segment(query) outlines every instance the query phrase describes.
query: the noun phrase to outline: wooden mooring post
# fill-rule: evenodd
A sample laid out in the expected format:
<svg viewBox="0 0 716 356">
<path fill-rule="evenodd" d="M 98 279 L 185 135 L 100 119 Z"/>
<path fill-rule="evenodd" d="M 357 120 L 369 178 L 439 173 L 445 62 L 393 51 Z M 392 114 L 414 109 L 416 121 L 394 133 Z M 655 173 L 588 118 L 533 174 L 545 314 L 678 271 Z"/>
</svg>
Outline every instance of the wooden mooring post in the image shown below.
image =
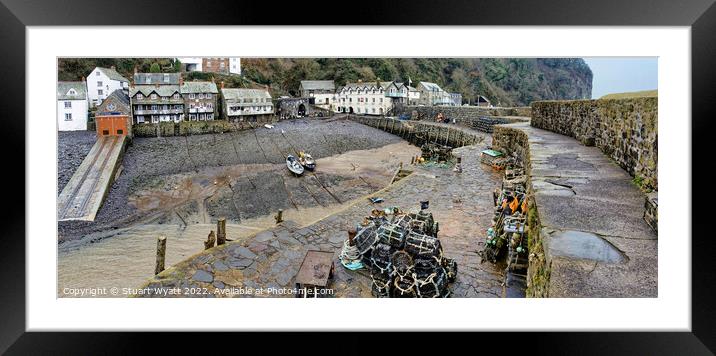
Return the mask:
<svg viewBox="0 0 716 356">
<path fill-rule="evenodd" d="M 217 245 L 222 245 L 226 243 L 226 218 L 222 218 L 217 219 Z"/>
<path fill-rule="evenodd" d="M 282 216 L 283 210 L 281 209 L 279 209 L 277 215 L 274 217 L 276 221 L 276 224 L 283 222 Z"/>
<path fill-rule="evenodd" d="M 155 276 L 161 272 L 165 269 L 165 265 L 166 243 L 166 236 L 159 236 L 157 242 L 156 262 L 155 271 Z"/>
</svg>

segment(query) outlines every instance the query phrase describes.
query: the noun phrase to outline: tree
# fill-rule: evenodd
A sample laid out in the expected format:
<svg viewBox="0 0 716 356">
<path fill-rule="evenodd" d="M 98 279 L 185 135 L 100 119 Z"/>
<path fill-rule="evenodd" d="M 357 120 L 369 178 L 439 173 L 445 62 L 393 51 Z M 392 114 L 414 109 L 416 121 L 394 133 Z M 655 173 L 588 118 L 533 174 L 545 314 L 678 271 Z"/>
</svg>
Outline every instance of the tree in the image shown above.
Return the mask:
<svg viewBox="0 0 716 356">
<path fill-rule="evenodd" d="M 160 67 L 158 63 L 155 62 L 151 64 L 150 69 L 150 73 L 160 73 L 161 71 Z"/>
</svg>

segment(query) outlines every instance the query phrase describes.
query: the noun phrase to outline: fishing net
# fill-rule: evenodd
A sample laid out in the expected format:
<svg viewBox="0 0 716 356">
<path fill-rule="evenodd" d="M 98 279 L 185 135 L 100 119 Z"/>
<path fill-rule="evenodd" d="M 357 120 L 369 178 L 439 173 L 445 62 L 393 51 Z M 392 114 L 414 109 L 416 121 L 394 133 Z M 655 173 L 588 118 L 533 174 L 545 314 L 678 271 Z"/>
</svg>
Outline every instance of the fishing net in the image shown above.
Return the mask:
<svg viewBox="0 0 716 356">
<path fill-rule="evenodd" d="M 377 230 L 378 228 L 374 222 L 371 222 L 357 233 L 354 239 L 355 244 L 357 247 L 360 254 L 363 255 L 372 250 L 375 245 L 379 242 L 379 238 L 377 234 Z"/>
</svg>

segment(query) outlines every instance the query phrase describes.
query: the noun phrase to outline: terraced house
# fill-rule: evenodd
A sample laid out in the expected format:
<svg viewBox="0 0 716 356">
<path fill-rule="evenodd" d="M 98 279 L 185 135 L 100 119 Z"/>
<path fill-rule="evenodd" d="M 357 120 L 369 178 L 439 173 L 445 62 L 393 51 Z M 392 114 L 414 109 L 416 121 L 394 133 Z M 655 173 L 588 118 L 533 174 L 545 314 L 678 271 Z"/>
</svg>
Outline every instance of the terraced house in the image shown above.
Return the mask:
<svg viewBox="0 0 716 356">
<path fill-rule="evenodd" d="M 172 121 L 177 122 L 184 120 L 185 111 L 184 106 L 184 101 L 181 95 L 180 89 L 182 84 L 182 79 L 180 73 L 135 73 L 133 78 L 134 82 L 130 89 L 130 95 L 132 107 L 133 119 L 133 123 L 143 123 L 148 122 L 155 123 Z"/>
<path fill-rule="evenodd" d="M 274 107 L 270 93 L 266 90 L 260 89 L 250 89 L 222 88 L 224 114 L 228 121 L 235 122 L 247 121 L 249 122 L 266 123 L 272 121 L 274 113 Z"/>
<path fill-rule="evenodd" d="M 180 93 L 184 102 L 185 118 L 191 121 L 198 121 L 213 120 L 218 118 L 218 90 L 216 84 L 212 82 L 196 81 L 191 82 L 184 82 L 180 88 Z"/>
<path fill-rule="evenodd" d="M 372 115 L 383 115 L 389 112 L 393 106 L 393 101 L 399 96 L 398 85 L 394 82 L 364 82 L 360 81 L 356 83 L 348 83 L 337 91 L 338 112 L 363 114 Z M 389 90 L 393 90 L 392 94 Z"/>
<path fill-rule="evenodd" d="M 92 107 L 94 107 L 101 104 L 105 98 L 109 97 L 111 93 L 117 90 L 121 90 L 128 94 L 129 84 L 129 80 L 124 77 L 116 71 L 115 67 L 108 68 L 96 67 L 87 77 L 88 98 Z"/>
</svg>

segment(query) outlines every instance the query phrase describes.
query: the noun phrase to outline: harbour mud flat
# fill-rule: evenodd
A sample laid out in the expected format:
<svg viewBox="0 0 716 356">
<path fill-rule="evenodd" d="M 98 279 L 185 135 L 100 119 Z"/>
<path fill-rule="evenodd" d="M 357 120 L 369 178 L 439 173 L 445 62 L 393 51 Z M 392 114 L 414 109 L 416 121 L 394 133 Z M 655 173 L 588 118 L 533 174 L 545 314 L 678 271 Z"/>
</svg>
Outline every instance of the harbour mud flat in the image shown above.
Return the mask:
<svg viewBox="0 0 716 356">
<path fill-rule="evenodd" d="M 379 189 L 380 183 L 370 173 L 393 169 L 388 165 L 379 166 L 383 158 L 359 158 L 348 173 L 329 168 L 334 164 L 324 158 L 356 151 L 375 149 L 404 141 L 388 133 L 344 119 L 327 119 L 323 120 L 295 120 L 278 122 L 273 129 L 264 128 L 230 133 L 179 137 L 135 138 L 125 153 L 120 175 L 113 184 L 94 222 L 61 222 L 58 227 L 58 243 L 78 239 L 94 233 L 149 223 L 169 223 L 176 220 L 183 224 L 211 222 L 221 215 L 235 222 L 272 213 L 279 209 L 284 209 L 319 206 L 324 207 L 352 199 L 368 190 Z M 293 180 L 283 167 L 286 154 L 294 154 L 298 150 L 304 150 L 311 153 L 320 166 L 326 164 L 327 170 L 319 168 L 315 174 L 306 174 L 298 180 Z M 62 161 L 72 153 L 73 137 L 61 144 L 65 149 L 59 149 L 58 161 Z M 72 166 L 60 169 L 69 178 L 73 172 Z M 396 155 L 405 150 L 395 148 Z M 375 160 L 379 167 L 371 169 Z"/>
<path fill-rule="evenodd" d="M 209 231 L 216 230 L 216 218 L 227 217 L 227 237 L 235 242 L 276 226 L 274 216 L 278 209 L 284 209 L 283 218 L 303 226 L 311 224 L 347 207 L 369 194 L 387 186 L 400 162 L 407 162 L 419 152 L 418 148 L 401 141 L 380 147 L 364 150 L 356 150 L 317 159 L 318 171 L 299 177 L 291 176 L 282 163 L 254 163 L 201 168 L 196 171 L 156 176 L 137 186 L 127 199 L 127 204 L 136 215 L 145 216 L 144 220 L 121 228 L 109 228 L 65 241 L 59 245 L 58 296 L 67 296 L 75 288 L 134 288 L 153 274 L 157 236 L 167 236 L 166 266 L 170 266 L 201 252 Z"/>
</svg>

